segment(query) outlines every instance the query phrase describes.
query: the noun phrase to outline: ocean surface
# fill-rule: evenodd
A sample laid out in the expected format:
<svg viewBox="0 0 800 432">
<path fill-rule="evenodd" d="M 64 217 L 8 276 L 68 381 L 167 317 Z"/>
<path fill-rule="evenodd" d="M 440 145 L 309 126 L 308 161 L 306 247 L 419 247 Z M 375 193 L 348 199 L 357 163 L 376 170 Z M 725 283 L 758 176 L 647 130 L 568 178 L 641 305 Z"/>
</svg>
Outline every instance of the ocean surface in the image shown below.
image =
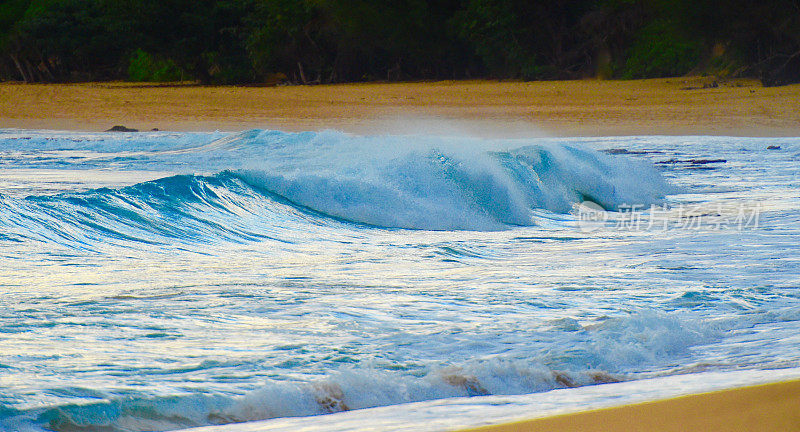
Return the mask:
<svg viewBox="0 0 800 432">
<path fill-rule="evenodd" d="M 436 135 L 356 136 L 333 131 L 294 133 L 260 130 L 237 133 L 86 133 L 0 129 L 0 431 L 161 431 L 213 426 L 212 431 L 299 430 L 444 430 L 509 418 L 530 416 L 800 376 L 800 138 L 667 137 L 491 139 Z"/>
</svg>

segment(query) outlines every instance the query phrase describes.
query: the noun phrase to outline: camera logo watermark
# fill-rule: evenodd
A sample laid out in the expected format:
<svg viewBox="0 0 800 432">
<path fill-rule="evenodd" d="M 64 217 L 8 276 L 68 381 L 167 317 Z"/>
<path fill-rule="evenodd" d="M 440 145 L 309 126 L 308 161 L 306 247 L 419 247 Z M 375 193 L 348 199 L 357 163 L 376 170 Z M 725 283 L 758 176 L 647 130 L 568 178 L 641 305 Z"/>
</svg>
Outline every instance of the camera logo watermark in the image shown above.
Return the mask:
<svg viewBox="0 0 800 432">
<path fill-rule="evenodd" d="M 666 206 L 621 205 L 614 211 L 608 211 L 592 201 L 584 201 L 576 206 L 574 212 L 578 219 L 578 226 L 581 231 L 590 232 L 599 230 L 624 231 L 715 230 L 742 230 L 759 228 L 762 208 L 760 203 L 742 203 L 730 204 L 720 203 L 709 205 L 708 203 L 691 205 L 685 204 Z"/>
</svg>

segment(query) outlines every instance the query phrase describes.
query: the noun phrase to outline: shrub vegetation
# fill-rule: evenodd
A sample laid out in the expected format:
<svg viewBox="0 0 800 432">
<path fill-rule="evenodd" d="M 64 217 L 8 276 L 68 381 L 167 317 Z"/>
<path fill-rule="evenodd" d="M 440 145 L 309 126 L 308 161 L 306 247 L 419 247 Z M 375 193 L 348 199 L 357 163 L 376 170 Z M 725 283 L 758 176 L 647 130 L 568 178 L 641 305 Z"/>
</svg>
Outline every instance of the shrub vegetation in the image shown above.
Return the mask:
<svg viewBox="0 0 800 432">
<path fill-rule="evenodd" d="M 599 76 L 606 78 L 639 78 L 683 75 L 691 71 L 757 77 L 770 86 L 800 81 L 800 1 L 796 0 L 446 0 L 110 0 L 3 0 L 0 4 L 0 79 L 39 82 L 124 79 L 148 81 L 196 80 L 205 83 L 259 83 L 280 75 L 295 83 L 327 83 L 352 81 L 481 78 L 514 79 L 563 79 Z"/>
</svg>

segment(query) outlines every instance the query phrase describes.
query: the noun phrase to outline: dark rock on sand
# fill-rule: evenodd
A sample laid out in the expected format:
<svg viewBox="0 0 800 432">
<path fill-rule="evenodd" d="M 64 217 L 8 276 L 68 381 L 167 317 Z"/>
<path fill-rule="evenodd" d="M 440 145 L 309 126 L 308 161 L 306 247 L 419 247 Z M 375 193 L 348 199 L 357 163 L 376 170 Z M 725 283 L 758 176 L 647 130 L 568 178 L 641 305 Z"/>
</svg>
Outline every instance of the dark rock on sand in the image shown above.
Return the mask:
<svg viewBox="0 0 800 432">
<path fill-rule="evenodd" d="M 129 128 L 126 127 L 121 125 L 117 125 L 105 131 L 108 132 L 138 132 L 138 130 L 137 129 Z"/>
<path fill-rule="evenodd" d="M 691 90 L 706 89 L 719 88 L 719 83 L 716 81 L 710 81 L 712 82 L 703 83 L 702 85 L 698 86 L 692 86 L 682 87 L 681 90 Z"/>
</svg>

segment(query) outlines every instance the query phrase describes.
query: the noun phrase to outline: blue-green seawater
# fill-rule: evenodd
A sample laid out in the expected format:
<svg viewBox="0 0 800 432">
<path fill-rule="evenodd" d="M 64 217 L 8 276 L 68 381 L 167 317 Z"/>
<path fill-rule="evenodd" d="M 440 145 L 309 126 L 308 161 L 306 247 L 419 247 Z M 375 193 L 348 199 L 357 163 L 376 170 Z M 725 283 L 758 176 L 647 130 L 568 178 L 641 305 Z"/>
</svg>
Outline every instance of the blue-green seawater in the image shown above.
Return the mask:
<svg viewBox="0 0 800 432">
<path fill-rule="evenodd" d="M 496 395 L 535 395 L 559 389 L 565 404 L 586 404 L 591 390 L 620 380 L 635 394 L 638 383 L 714 374 L 716 384 L 793 373 L 800 365 L 800 138 L 656 137 L 515 139 L 511 140 L 425 136 L 354 136 L 332 131 L 297 133 L 258 130 L 241 133 L 79 133 L 6 129 L 0 135 L 0 431 L 159 431 L 320 414 L 451 398 L 467 398 L 475 418 L 490 414 Z M 596 211 L 586 220 L 585 202 Z M 369 415 L 357 423 L 368 428 Z"/>
</svg>

